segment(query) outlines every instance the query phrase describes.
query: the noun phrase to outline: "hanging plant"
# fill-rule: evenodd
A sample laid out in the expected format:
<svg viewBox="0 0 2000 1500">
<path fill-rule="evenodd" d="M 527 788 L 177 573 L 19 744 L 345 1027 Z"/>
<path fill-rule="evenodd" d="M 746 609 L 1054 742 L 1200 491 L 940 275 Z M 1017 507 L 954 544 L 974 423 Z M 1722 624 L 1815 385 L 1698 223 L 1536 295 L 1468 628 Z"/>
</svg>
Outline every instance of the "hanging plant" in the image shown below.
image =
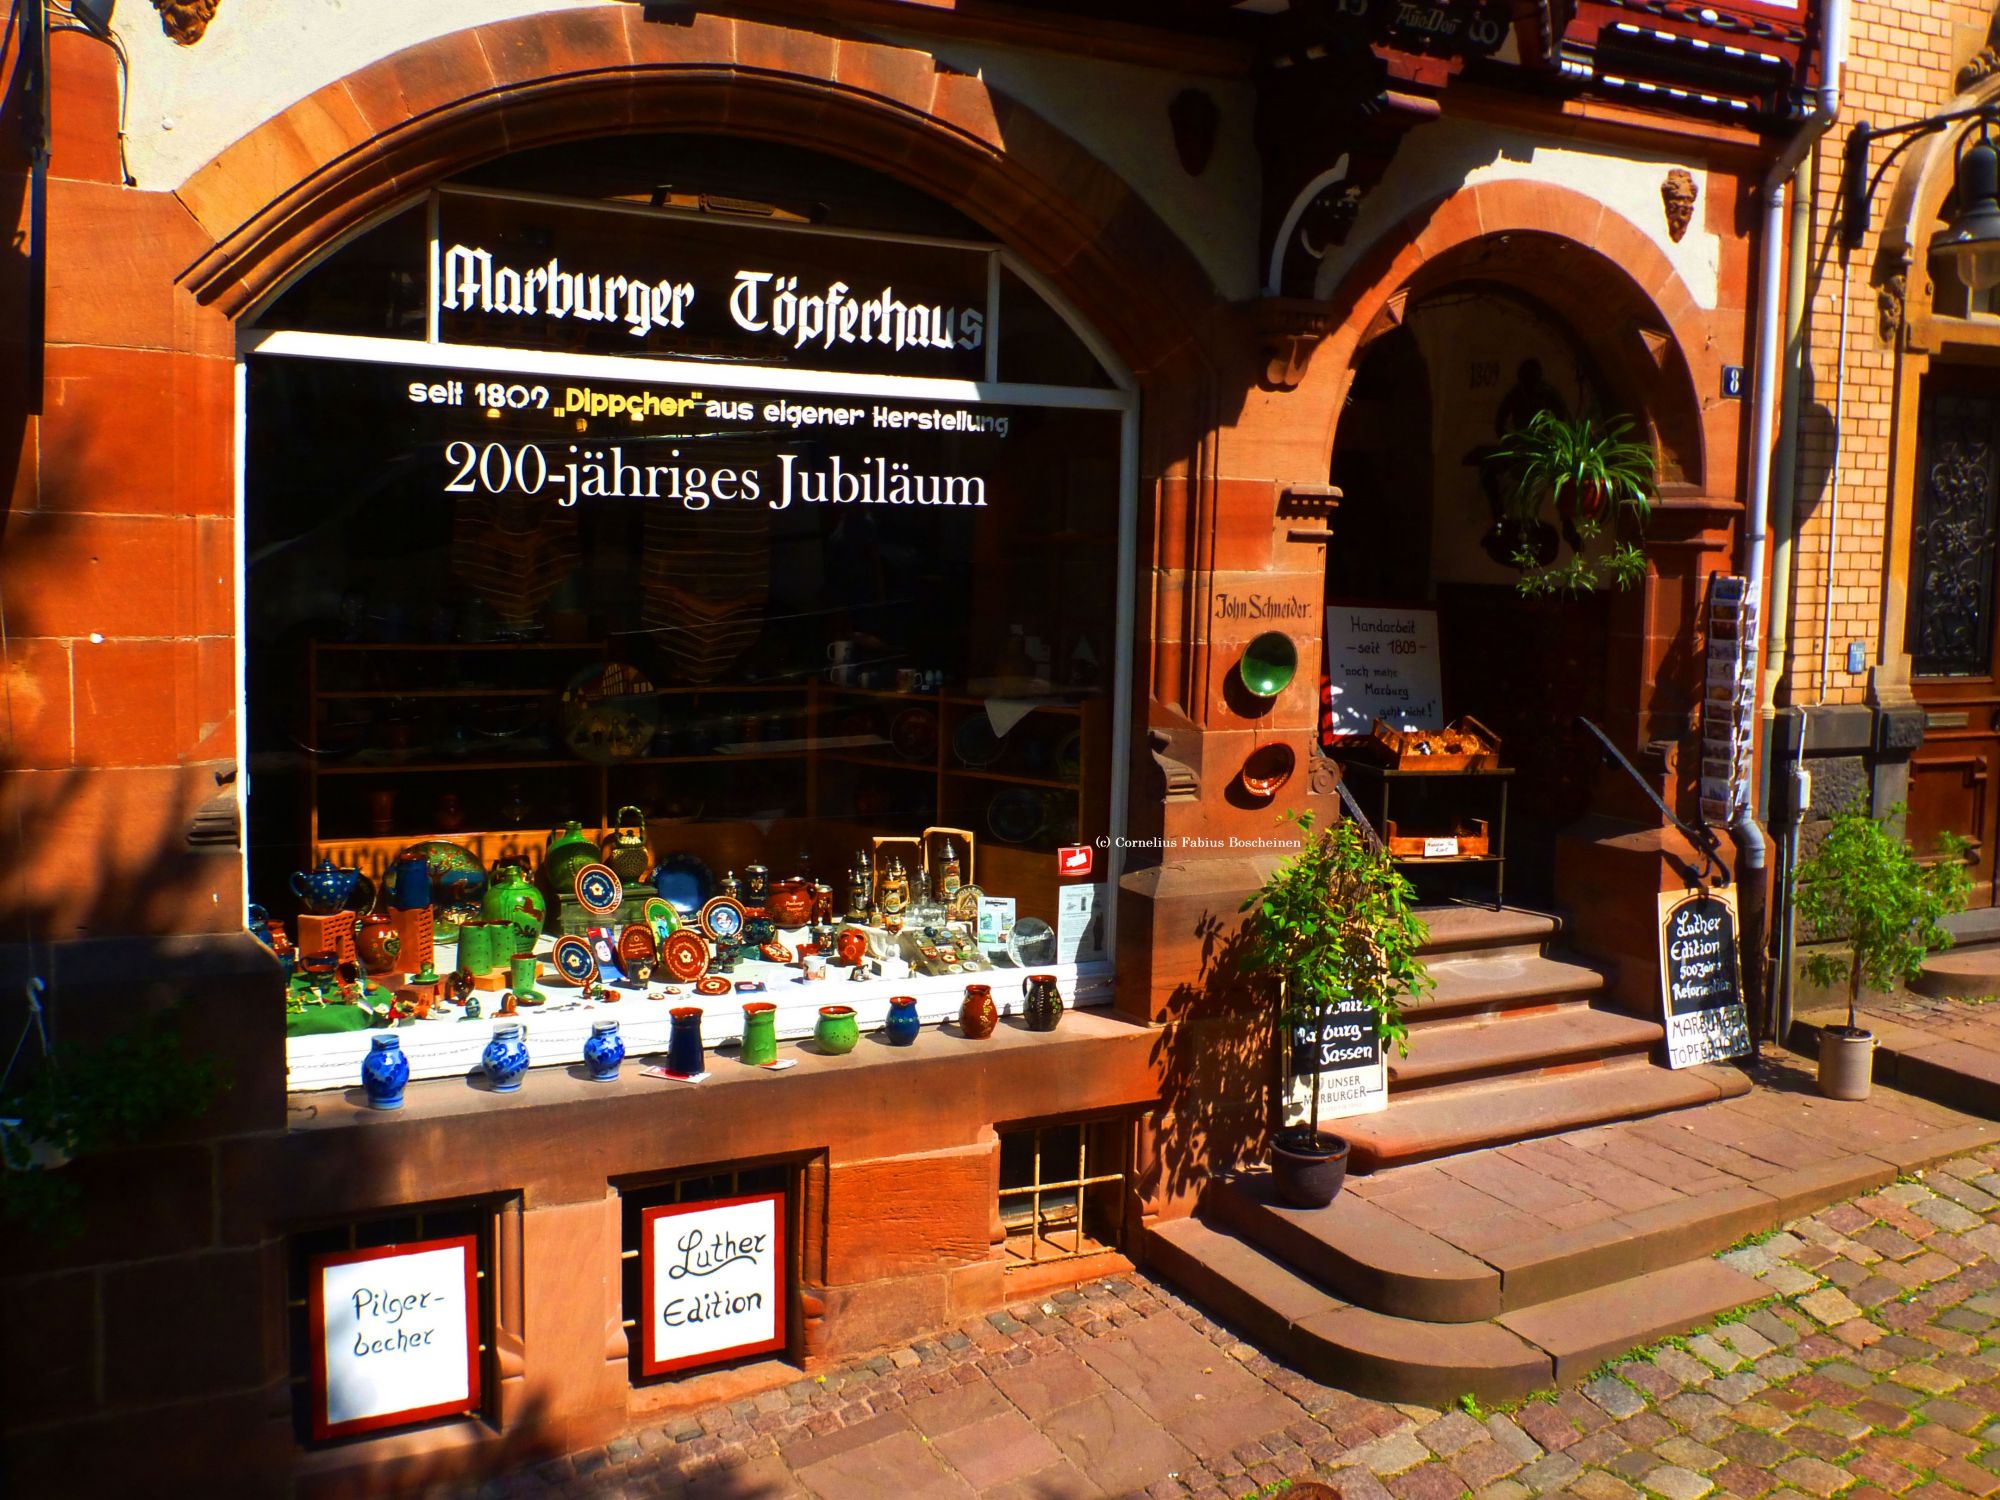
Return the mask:
<svg viewBox="0 0 2000 1500">
<path fill-rule="evenodd" d="M 1529 596 L 1593 591 L 1606 577 L 1620 589 L 1632 587 L 1646 575 L 1645 555 L 1628 534 L 1595 560 L 1587 555 L 1589 547 L 1610 526 L 1642 531 L 1655 491 L 1657 465 L 1652 447 L 1629 436 L 1635 425 L 1630 416 L 1569 418 L 1547 409 L 1501 437 L 1490 458 L 1507 466 L 1507 521 L 1522 540 L 1510 559 L 1522 572 L 1516 587 Z M 1568 560 L 1555 565 L 1539 555 L 1527 539 L 1550 526 L 1551 513 L 1572 550 Z"/>
</svg>

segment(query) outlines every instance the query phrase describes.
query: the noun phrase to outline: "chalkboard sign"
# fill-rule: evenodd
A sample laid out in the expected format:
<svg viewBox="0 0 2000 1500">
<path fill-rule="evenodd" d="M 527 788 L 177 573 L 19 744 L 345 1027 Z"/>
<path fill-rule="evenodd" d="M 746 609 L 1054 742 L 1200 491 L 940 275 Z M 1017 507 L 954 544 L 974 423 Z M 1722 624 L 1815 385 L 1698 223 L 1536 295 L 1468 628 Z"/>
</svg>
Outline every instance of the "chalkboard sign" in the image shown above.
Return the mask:
<svg viewBox="0 0 2000 1500">
<path fill-rule="evenodd" d="M 1752 1049 L 1738 970 L 1736 905 L 1733 889 L 1681 893 L 1667 892 L 1660 895 L 1662 989 L 1669 1066 L 1676 1068 L 1745 1055 Z"/>
<path fill-rule="evenodd" d="M 1373 1008 L 1357 1000 L 1331 1001 L 1322 1013 L 1316 1036 L 1311 1020 L 1294 1026 L 1290 1073 L 1292 1082 L 1287 1102 L 1287 1124 L 1309 1118 L 1313 1072 L 1316 1058 L 1319 1066 L 1319 1113 L 1322 1120 L 1370 1112 L 1387 1107 L 1384 1055 Z"/>
</svg>

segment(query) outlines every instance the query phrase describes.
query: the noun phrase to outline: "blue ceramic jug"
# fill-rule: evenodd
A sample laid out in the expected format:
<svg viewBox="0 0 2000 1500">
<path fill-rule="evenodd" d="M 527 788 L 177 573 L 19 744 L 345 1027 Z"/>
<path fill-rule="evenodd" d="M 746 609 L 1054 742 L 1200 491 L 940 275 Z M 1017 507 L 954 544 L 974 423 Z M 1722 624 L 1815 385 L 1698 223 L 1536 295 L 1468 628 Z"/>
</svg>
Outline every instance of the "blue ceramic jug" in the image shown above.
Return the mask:
<svg viewBox="0 0 2000 1500">
<path fill-rule="evenodd" d="M 521 1024 L 513 1020 L 503 1020 L 495 1025 L 492 1038 L 482 1052 L 481 1064 L 496 1092 L 514 1091 L 519 1088 L 530 1062 Z"/>
<path fill-rule="evenodd" d="M 300 899 L 306 911 L 318 915 L 330 915 L 343 909 L 351 896 L 360 874 L 358 867 L 336 868 L 329 857 L 323 857 L 319 865 L 309 873 L 294 872 L 291 878 L 291 888 Z"/>
<path fill-rule="evenodd" d="M 701 1030 L 703 1011 L 698 1007 L 678 1007 L 670 1010 L 671 1022 L 667 1059 L 668 1070 L 679 1075 L 692 1076 L 703 1072 L 705 1061 Z"/>
<path fill-rule="evenodd" d="M 619 1033 L 619 1023 L 615 1020 L 599 1020 L 592 1023 L 591 1034 L 583 1047 L 583 1058 L 592 1081 L 607 1082 L 617 1078 L 620 1065 L 625 1055 L 625 1048 Z"/>
<path fill-rule="evenodd" d="M 906 1046 L 913 1044 L 919 1033 L 921 1025 L 917 1009 L 917 1001 L 912 997 L 893 997 L 890 1002 L 890 1007 L 884 1030 L 886 1038 L 891 1045 Z"/>
<path fill-rule="evenodd" d="M 371 1049 L 361 1066 L 362 1083 L 369 1107 L 385 1110 L 401 1109 L 410 1072 L 408 1060 L 400 1046 L 400 1039 L 393 1031 L 373 1035 Z"/>
<path fill-rule="evenodd" d="M 393 886 L 395 907 L 404 910 L 420 910 L 432 906 L 432 890 L 429 864 L 426 857 L 406 855 L 398 859 L 394 869 Z"/>
</svg>

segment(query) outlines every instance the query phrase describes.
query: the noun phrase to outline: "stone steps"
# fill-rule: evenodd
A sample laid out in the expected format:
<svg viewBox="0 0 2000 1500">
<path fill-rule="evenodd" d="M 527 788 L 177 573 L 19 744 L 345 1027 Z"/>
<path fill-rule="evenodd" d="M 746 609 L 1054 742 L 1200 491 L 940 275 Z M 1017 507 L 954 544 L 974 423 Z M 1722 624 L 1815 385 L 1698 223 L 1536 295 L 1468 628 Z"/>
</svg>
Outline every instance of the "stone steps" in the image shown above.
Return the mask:
<svg viewBox="0 0 2000 1500">
<path fill-rule="evenodd" d="M 1564 1004 L 1585 1004 L 1604 989 L 1604 977 L 1593 969 L 1532 953 L 1499 952 L 1456 955 L 1427 963 L 1435 987 L 1419 999 L 1404 1004 L 1405 1018 L 1412 1028 L 1469 1017 L 1541 1010 Z"/>
<path fill-rule="evenodd" d="M 1524 1014 L 1506 1013 L 1412 1027 L 1410 1054 L 1388 1057 L 1388 1081 L 1391 1094 L 1403 1099 L 1418 1091 L 1500 1075 L 1540 1074 L 1621 1057 L 1642 1058 L 1664 1039 L 1664 1025 L 1579 1004 Z"/>
<path fill-rule="evenodd" d="M 1420 913 L 1429 930 L 1429 938 L 1422 951 L 1427 961 L 1471 950 L 1492 953 L 1518 950 L 1536 955 L 1561 932 L 1559 917 L 1519 908 L 1504 908 L 1497 912 L 1485 907 L 1449 905 L 1424 908 Z"/>
<path fill-rule="evenodd" d="M 1583 1375 L 1604 1357 L 1763 1298 L 1762 1284 L 1705 1258 L 1663 1268 L 1633 1282 L 1592 1289 L 1519 1313 L 1477 1322 L 1438 1322 L 1377 1312 L 1333 1295 L 1241 1238 L 1193 1218 L 1154 1226 L 1148 1231 L 1147 1261 L 1210 1309 L 1316 1380 L 1377 1399 L 1446 1406 L 1467 1392 L 1484 1401 L 1503 1401 Z"/>
<path fill-rule="evenodd" d="M 1388 1108 L 1377 1113 L 1340 1119 L 1326 1125 L 1350 1142 L 1350 1170 L 1362 1172 L 1705 1104 L 1747 1092 L 1751 1082 L 1740 1070 L 1724 1066 L 1668 1070 L 1638 1056 L 1622 1056 L 1555 1069 L 1501 1075 L 1392 1095 Z M 1422 1038 L 1412 1033 L 1412 1058 L 1416 1058 Z"/>
</svg>

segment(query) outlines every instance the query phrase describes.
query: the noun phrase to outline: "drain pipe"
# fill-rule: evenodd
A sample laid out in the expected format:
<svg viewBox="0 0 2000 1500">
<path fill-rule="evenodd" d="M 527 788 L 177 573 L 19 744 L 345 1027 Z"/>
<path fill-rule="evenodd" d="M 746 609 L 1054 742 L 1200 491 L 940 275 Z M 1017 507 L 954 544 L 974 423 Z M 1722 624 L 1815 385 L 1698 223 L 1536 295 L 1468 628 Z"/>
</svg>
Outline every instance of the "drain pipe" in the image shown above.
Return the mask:
<svg viewBox="0 0 2000 1500">
<path fill-rule="evenodd" d="M 1848 28 L 1848 0 L 1828 0 L 1822 13 L 1820 83 L 1814 108 L 1769 169 L 1761 186 L 1762 222 L 1759 309 L 1753 396 L 1750 490 L 1744 524 L 1744 569 L 1750 595 L 1762 611 L 1773 462 L 1774 422 L 1781 371 L 1780 348 L 1784 308 L 1786 183 L 1838 116 Z M 1746 805 L 1731 826 L 1739 860 L 1738 881 L 1744 905 L 1744 931 L 1755 934 L 1760 971 L 1765 947 L 1763 935 L 1769 891 L 1768 845 L 1753 805 Z M 1762 975 L 1760 1002 L 1767 1002 L 1771 992 L 1767 976 Z M 1765 1003 L 1766 1020 L 1776 1021 Z"/>
</svg>

